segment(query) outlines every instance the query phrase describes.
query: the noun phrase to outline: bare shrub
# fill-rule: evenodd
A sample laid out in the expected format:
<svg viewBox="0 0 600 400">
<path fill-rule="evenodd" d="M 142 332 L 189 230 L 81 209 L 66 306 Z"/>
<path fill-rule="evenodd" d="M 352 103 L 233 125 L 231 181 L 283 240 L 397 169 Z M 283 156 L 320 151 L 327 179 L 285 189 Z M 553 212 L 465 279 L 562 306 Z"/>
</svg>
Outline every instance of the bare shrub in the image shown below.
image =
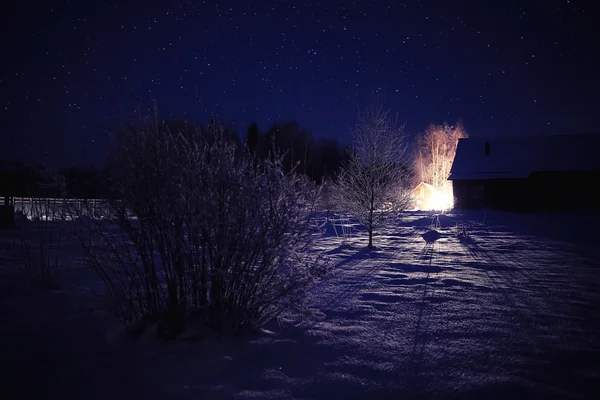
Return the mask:
<svg viewBox="0 0 600 400">
<path fill-rule="evenodd" d="M 221 333 L 230 332 L 240 333 L 260 326 L 288 310 L 306 313 L 305 300 L 309 285 L 327 272 L 328 261 L 311 247 L 319 234 L 315 204 L 319 190 L 305 178 L 294 173 L 284 174 L 280 157 L 256 163 L 214 124 L 207 132 L 186 123 L 174 132 L 154 114 L 115 137 L 115 151 L 110 163 L 110 184 L 112 192 L 104 208 L 96 209 L 93 218 L 85 218 L 83 209 L 90 209 L 88 201 L 80 211 L 76 231 L 95 271 L 102 277 L 117 314 L 124 323 L 142 320 L 158 323 L 159 334 L 168 338 L 177 337 L 191 322 L 200 322 Z"/>
<path fill-rule="evenodd" d="M 21 266 L 26 275 L 39 285 L 46 288 L 57 288 L 59 274 L 62 268 L 66 265 L 67 261 L 61 253 L 66 235 L 62 222 L 65 218 L 61 200 L 54 197 L 44 197 L 32 200 L 29 218 L 35 221 L 22 228 L 20 248 L 22 262 Z M 50 170 L 43 170 L 41 176 L 45 178 L 43 182 L 37 182 L 41 186 L 53 186 L 55 193 L 62 193 L 64 186 L 62 180 L 57 178 Z"/>
</svg>

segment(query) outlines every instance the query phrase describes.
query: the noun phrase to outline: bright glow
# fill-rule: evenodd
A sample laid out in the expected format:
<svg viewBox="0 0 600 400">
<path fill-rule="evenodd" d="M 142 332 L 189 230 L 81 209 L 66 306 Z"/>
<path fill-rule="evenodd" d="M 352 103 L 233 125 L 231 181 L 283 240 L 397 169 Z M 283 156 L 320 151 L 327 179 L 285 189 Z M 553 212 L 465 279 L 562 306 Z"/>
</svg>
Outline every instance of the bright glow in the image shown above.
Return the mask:
<svg viewBox="0 0 600 400">
<path fill-rule="evenodd" d="M 430 210 L 434 210 L 443 211 L 452 209 L 454 205 L 454 201 L 452 187 L 446 190 L 437 190 L 432 194 L 428 205 Z"/>
<path fill-rule="evenodd" d="M 418 190 L 414 190 L 413 194 L 415 202 L 416 210 L 428 211 L 432 210 L 437 211 L 446 211 L 452 209 L 454 206 L 454 199 L 452 186 L 448 185 L 447 187 L 441 189 L 437 189 L 430 185 L 423 185 L 421 184 Z"/>
</svg>

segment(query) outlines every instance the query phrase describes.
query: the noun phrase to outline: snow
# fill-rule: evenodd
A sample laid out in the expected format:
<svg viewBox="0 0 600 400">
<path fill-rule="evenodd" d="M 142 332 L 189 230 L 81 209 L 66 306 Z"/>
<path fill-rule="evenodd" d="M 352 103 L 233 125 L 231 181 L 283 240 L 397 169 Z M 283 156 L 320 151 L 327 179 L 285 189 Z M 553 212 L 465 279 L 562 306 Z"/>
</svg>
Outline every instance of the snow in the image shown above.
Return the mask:
<svg viewBox="0 0 600 400">
<path fill-rule="evenodd" d="M 96 277 L 84 268 L 74 240 L 66 242 L 65 252 L 72 260 L 63 272 L 60 291 L 40 291 L 17 274 L 20 230 L 0 231 L 1 350 L 5 383 L 2 388 L 18 398 L 99 398 L 195 399 L 464 398 L 590 398 L 600 377 L 600 330 L 597 214 L 529 214 L 478 212 L 440 215 L 409 213 L 375 238 L 376 249 L 366 250 L 367 234 L 356 228 L 342 240 L 330 226 L 320 245 L 338 263 L 334 274 L 311 291 L 312 307 L 322 316 L 309 324 L 291 316 L 268 325 L 261 335 L 248 338 L 207 339 L 197 342 L 161 342 L 150 334 L 136 340 L 127 337 L 114 319 L 102 311 L 102 286 Z M 457 237 L 457 224 L 467 227 L 468 236 Z M 355 221 L 338 217 L 339 222 L 355 227 Z M 30 222 L 20 229 L 27 230 L 39 222 Z"/>
<path fill-rule="evenodd" d="M 469 138 L 459 140 L 456 155 L 450 173 L 449 180 L 462 179 L 528 178 L 532 172 L 541 171 L 600 171 L 600 135 L 552 135 L 550 136 L 511 137 Z M 489 143 L 490 152 L 486 156 L 485 151 L 486 143 Z"/>
</svg>

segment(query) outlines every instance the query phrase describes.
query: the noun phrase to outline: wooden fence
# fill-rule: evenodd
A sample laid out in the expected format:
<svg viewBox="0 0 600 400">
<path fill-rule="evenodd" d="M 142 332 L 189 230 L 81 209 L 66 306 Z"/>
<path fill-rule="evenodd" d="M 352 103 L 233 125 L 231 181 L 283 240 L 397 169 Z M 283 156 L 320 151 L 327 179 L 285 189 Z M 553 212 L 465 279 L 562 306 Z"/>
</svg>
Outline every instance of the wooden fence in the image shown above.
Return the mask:
<svg viewBox="0 0 600 400">
<path fill-rule="evenodd" d="M 21 212 L 30 219 L 37 219 L 52 220 L 61 219 L 78 216 L 88 216 L 92 217 L 102 215 L 106 215 L 108 211 L 107 200 L 103 199 L 81 199 L 59 198 L 14 197 L 13 197 L 10 204 L 14 206 L 15 212 Z"/>
</svg>

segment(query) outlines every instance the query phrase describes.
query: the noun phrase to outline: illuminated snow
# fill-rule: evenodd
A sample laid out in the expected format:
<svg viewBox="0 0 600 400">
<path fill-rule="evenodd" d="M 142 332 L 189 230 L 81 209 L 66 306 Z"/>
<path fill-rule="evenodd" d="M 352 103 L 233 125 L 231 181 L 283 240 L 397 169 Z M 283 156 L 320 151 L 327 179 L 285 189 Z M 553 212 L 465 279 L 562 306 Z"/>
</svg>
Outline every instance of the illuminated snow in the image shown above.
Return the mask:
<svg viewBox="0 0 600 400">
<path fill-rule="evenodd" d="M 3 358 L 10 367 L 4 377 L 18 388 L 22 398 L 38 398 L 46 392 L 57 398 L 114 398 L 115 394 L 146 399 L 226 399 L 439 398 L 588 398 L 586 390 L 597 388 L 600 341 L 598 251 L 594 237 L 593 215 L 549 216 L 488 213 L 485 225 L 482 214 L 442 215 L 435 219 L 429 213 L 410 213 L 407 219 L 375 237 L 376 250 L 365 250 L 366 236 L 348 218 L 338 218 L 350 232 L 342 245 L 341 230 L 329 226 L 320 246 L 337 260 L 337 270 L 328 281 L 312 290 L 312 306 L 323 313 L 313 323 L 303 323 L 294 315 L 266 327 L 263 335 L 246 340 L 232 339 L 194 343 L 163 343 L 150 336 L 136 342 L 106 338 L 106 331 L 116 332 L 110 319 L 91 294 L 102 288 L 74 262 L 64 274 L 63 291 L 39 294 L 28 286 L 18 287 L 18 278 L 9 273 L 15 267 L 14 232 L 1 234 L 3 317 Z M 468 226 L 468 236 L 456 237 L 457 222 Z M 68 242 L 65 251 L 76 256 L 73 243 Z M 36 384 L 25 384 L 21 374 Z"/>
</svg>

